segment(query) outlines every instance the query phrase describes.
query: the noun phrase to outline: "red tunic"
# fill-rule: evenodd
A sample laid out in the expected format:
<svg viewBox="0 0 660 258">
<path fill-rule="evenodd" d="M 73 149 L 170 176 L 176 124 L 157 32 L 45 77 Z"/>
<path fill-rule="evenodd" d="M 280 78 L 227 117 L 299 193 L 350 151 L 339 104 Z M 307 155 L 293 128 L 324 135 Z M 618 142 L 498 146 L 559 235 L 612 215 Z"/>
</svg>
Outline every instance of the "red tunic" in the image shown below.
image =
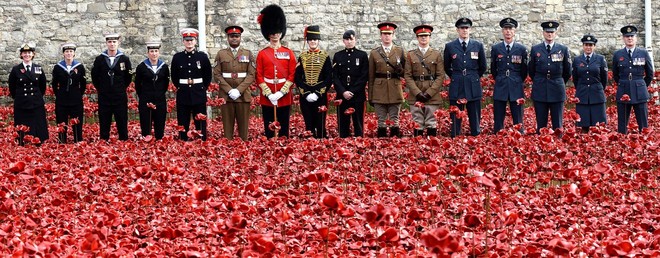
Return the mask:
<svg viewBox="0 0 660 258">
<path fill-rule="evenodd" d="M 293 51 L 286 47 L 282 46 L 276 50 L 270 47 L 267 47 L 258 52 L 256 63 L 256 80 L 257 86 L 265 82 L 273 93 L 280 90 L 284 85 L 286 81 L 293 82 L 297 59 L 296 58 Z M 278 100 L 278 106 L 288 106 L 292 104 L 292 95 L 290 91 Z M 273 106 L 267 97 L 262 92 L 259 104 L 266 106 Z"/>
</svg>

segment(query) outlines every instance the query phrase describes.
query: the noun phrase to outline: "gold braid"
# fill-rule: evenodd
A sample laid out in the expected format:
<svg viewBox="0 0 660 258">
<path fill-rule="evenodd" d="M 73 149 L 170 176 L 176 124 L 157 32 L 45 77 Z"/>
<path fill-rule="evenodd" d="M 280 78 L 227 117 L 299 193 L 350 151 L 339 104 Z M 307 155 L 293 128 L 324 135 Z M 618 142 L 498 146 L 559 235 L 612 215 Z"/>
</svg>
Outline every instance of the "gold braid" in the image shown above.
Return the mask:
<svg viewBox="0 0 660 258">
<path fill-rule="evenodd" d="M 326 59 L 328 57 L 328 53 L 326 51 L 322 51 L 314 52 L 307 51 L 302 53 L 300 57 L 302 65 L 304 69 L 305 79 L 306 84 L 312 86 L 312 87 L 318 84 L 319 75 L 321 72 Z M 320 93 L 324 93 L 326 89 L 322 89 Z M 305 91 L 301 89 L 301 94 L 305 93 Z"/>
</svg>

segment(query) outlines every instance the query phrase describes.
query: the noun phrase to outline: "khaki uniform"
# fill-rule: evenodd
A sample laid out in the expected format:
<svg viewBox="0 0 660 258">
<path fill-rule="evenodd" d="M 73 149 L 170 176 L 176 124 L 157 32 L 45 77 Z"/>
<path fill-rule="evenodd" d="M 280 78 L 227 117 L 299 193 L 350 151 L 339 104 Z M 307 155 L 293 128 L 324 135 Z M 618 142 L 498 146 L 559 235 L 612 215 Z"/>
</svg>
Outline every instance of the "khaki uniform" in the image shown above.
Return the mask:
<svg viewBox="0 0 660 258">
<path fill-rule="evenodd" d="M 406 58 L 405 75 L 406 86 L 409 92 L 407 99 L 412 106 L 416 101 L 416 95 L 422 92 L 425 92 L 433 97 L 426 104 L 436 105 L 441 104 L 441 97 L 439 93 L 443 84 L 445 78 L 445 74 L 443 66 L 442 53 L 434 48 L 429 48 L 424 55 L 418 47 L 417 49 L 409 51 Z M 423 61 L 428 69 L 424 68 L 421 61 Z"/>
<path fill-rule="evenodd" d="M 400 78 L 403 78 L 403 67 L 405 62 L 404 51 L 400 46 L 393 45 L 388 56 L 381 46 L 371 50 L 369 57 L 369 72 L 368 95 L 369 101 L 374 104 L 401 104 L 403 101 L 403 93 Z M 400 66 L 401 70 L 397 73 L 394 68 L 387 64 L 382 55 L 386 55 L 390 63 L 396 67 Z"/>
<path fill-rule="evenodd" d="M 229 139 L 233 139 L 234 129 L 234 123 L 238 123 L 239 135 L 243 140 L 247 140 L 250 105 L 252 98 L 251 92 L 249 88 L 255 79 L 255 60 L 250 50 L 239 48 L 235 56 L 229 47 L 218 51 L 215 58 L 215 66 L 213 69 L 214 79 L 220 86 L 219 96 L 226 100 L 226 104 L 221 106 L 222 119 L 225 137 Z M 242 94 L 235 101 L 228 96 L 228 92 L 233 89 L 237 89 Z"/>
</svg>

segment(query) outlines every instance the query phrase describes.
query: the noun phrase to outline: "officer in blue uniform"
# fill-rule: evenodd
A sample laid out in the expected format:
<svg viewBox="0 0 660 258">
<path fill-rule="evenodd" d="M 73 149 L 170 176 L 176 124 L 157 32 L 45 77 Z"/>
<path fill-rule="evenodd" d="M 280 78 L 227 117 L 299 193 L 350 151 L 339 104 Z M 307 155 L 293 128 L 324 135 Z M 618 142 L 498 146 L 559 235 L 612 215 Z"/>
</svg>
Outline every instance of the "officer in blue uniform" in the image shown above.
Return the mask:
<svg viewBox="0 0 660 258">
<path fill-rule="evenodd" d="M 628 25 L 621 28 L 622 37 L 625 45 L 624 49 L 616 50 L 613 56 L 613 63 L 612 67 L 614 79 L 618 85 L 616 97 L 617 101 L 618 125 L 618 133 L 627 134 L 628 125 L 631 109 L 634 109 L 636 120 L 640 131 L 644 128 L 648 127 L 648 110 L 647 103 L 649 99 L 649 95 L 647 87 L 650 85 L 653 76 L 652 61 L 648 53 L 644 48 L 636 47 L 638 29 L 632 25 Z M 629 100 L 623 97 L 624 94 L 628 96 Z"/>
<path fill-rule="evenodd" d="M 176 104 L 178 125 L 183 127 L 184 130 L 179 132 L 180 139 L 184 141 L 188 140 L 187 131 L 188 133 L 191 116 L 193 117 L 196 130 L 201 130 L 201 139 L 205 141 L 207 138 L 207 123 L 205 119 L 196 119 L 199 114 L 206 116 L 207 89 L 212 80 L 212 69 L 209 58 L 207 54 L 196 50 L 197 38 L 199 34 L 198 30 L 189 28 L 181 29 L 185 50 L 175 54 L 172 59 L 171 66 L 171 75 L 172 81 L 177 89 Z"/>
<path fill-rule="evenodd" d="M 590 126 L 594 126 L 598 123 L 606 123 L 606 100 L 604 90 L 607 84 L 608 77 L 607 70 L 608 72 L 607 64 L 603 55 L 594 53 L 595 46 L 598 40 L 595 36 L 588 34 L 583 36 L 581 40 L 583 44 L 583 54 L 575 57 L 572 64 L 572 77 L 576 90 L 575 97 L 580 100 L 576 105 L 576 111 L 579 115 L 581 119 L 576 125 L 582 128 L 582 132 L 588 132 Z"/>
<path fill-rule="evenodd" d="M 534 102 L 537 126 L 537 134 L 539 129 L 547 126 L 549 111 L 551 116 L 553 129 L 562 128 L 564 104 L 566 97 L 565 83 L 569 80 L 571 76 L 570 53 L 567 47 L 554 41 L 559 23 L 555 21 L 548 21 L 542 23 L 544 42 L 543 42 L 532 47 L 528 66 L 529 70 L 529 74 L 533 81 L 531 98 Z"/>
<path fill-rule="evenodd" d="M 519 99 L 524 99 L 524 82 L 528 75 L 528 51 L 525 46 L 515 41 L 515 32 L 519 22 L 512 18 L 506 18 L 501 20 L 499 24 L 502 29 L 503 42 L 493 45 L 491 49 L 491 72 L 495 80 L 493 97 L 494 101 L 494 127 L 493 132 L 496 133 L 502 129 L 506 113 L 506 106 L 509 105 L 514 125 L 523 123 L 523 104 L 516 101 Z"/>
<path fill-rule="evenodd" d="M 446 44 L 444 49 L 443 60 L 446 74 L 451 80 L 449 87 L 449 95 L 450 105 L 454 106 L 458 106 L 461 111 L 467 108 L 471 135 L 476 136 L 480 134 L 482 88 L 480 82 L 480 78 L 485 72 L 487 68 L 487 63 L 484 48 L 481 42 L 469 38 L 472 22 L 469 18 L 459 18 L 455 25 L 459 38 Z M 451 138 L 461 134 L 461 119 L 456 119 L 456 114 L 452 113 L 450 116 L 452 122 L 451 133 Z M 467 99 L 467 104 L 458 104 L 457 101 L 461 99 Z"/>
<path fill-rule="evenodd" d="M 46 77 L 41 65 L 33 63 L 36 47 L 32 44 L 25 43 L 19 48 L 21 63 L 13 67 L 9 75 L 8 81 L 10 94 L 14 101 L 13 105 L 14 117 L 14 126 L 28 126 L 27 134 L 39 138 L 40 142 L 42 143 L 49 138 L 48 131 L 48 126 L 46 116 L 45 103 L 43 98 L 46 88 Z M 24 141 L 25 131 L 19 131 L 17 141 L 20 146 L 24 146 Z"/>
<path fill-rule="evenodd" d="M 56 121 L 58 125 L 62 123 L 65 125 L 62 132 L 58 132 L 58 138 L 60 143 L 67 143 L 67 127 L 73 127 L 74 142 L 78 142 L 82 140 L 82 129 L 84 108 L 83 105 L 83 95 L 86 89 L 86 78 L 85 80 L 86 71 L 84 65 L 80 62 L 74 59 L 75 55 L 76 45 L 72 43 L 64 43 L 61 48 L 63 53 L 64 59 L 57 63 L 52 70 L 52 79 L 51 84 L 56 97 L 55 106 Z M 70 120 L 74 118 L 78 119 L 78 123 L 74 125 L 69 125 Z"/>
<path fill-rule="evenodd" d="M 170 80 L 169 66 L 160 58 L 160 53 L 161 43 L 159 39 L 146 42 L 147 58 L 136 67 L 135 78 L 135 89 L 139 99 L 138 105 L 141 133 L 142 136 L 146 136 L 151 135 L 152 124 L 154 131 L 154 135 L 156 139 L 162 139 L 164 135 L 164 130 L 166 122 L 167 110 L 167 106 L 166 93 L 168 89 Z"/>
<path fill-rule="evenodd" d="M 353 136 L 358 137 L 363 137 L 364 115 L 366 96 L 365 91 L 368 78 L 369 62 L 367 53 L 356 48 L 356 34 L 354 30 L 347 30 L 343 35 L 343 42 L 346 49 L 336 52 L 333 58 L 333 76 L 334 86 L 338 96 L 342 101 L 339 107 L 338 114 L 338 119 L 339 137 L 344 138 L 350 136 L 350 132 L 351 120 L 353 127 Z M 351 114 L 345 114 L 350 107 L 355 111 Z"/>
<path fill-rule="evenodd" d="M 100 127 L 100 138 L 103 140 L 109 140 L 110 136 L 110 128 L 114 115 L 119 140 L 128 140 L 128 99 L 126 91 L 131 82 L 131 71 L 132 67 L 129 57 L 124 52 L 119 49 L 120 39 L 120 35 L 115 33 L 105 34 L 107 50 L 102 53 L 95 59 L 91 73 L 93 83 L 97 90 L 98 94 L 98 111 Z"/>
</svg>

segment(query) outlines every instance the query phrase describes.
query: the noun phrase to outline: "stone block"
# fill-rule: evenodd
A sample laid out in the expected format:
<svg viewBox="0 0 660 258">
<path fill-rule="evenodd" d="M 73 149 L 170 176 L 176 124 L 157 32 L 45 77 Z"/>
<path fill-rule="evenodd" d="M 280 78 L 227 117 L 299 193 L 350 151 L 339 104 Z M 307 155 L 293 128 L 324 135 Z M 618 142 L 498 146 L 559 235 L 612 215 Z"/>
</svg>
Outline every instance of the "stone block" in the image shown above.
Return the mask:
<svg viewBox="0 0 660 258">
<path fill-rule="evenodd" d="M 86 10 L 87 12 L 98 13 L 109 11 L 104 3 L 91 3 L 89 4 L 88 4 Z"/>
</svg>

